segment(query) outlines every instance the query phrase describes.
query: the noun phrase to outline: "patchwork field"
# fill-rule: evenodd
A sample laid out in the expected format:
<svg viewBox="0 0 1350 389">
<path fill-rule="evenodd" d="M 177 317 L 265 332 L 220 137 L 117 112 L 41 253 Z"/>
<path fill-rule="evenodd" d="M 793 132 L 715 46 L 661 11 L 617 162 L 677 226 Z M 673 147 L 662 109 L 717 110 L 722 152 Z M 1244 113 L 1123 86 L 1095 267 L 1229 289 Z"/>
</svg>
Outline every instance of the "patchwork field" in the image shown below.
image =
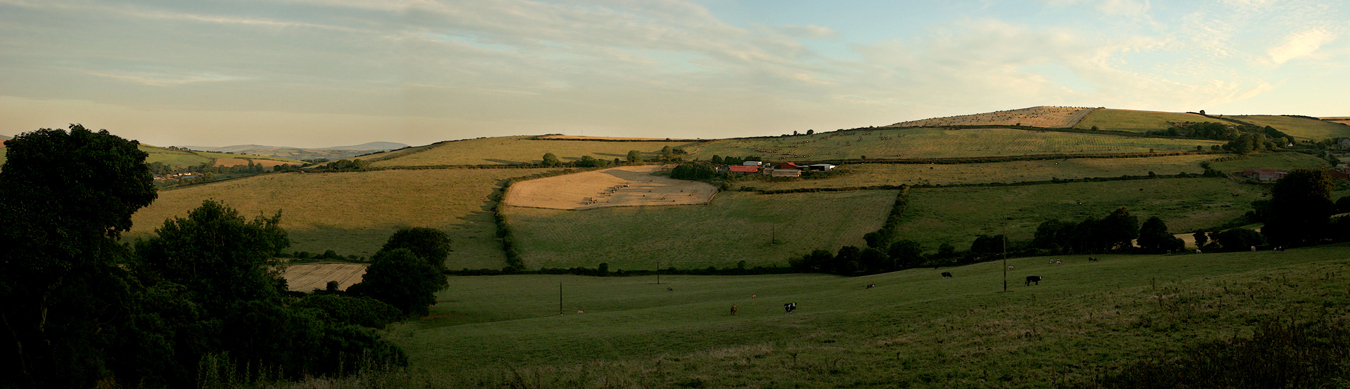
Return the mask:
<svg viewBox="0 0 1350 389">
<path fill-rule="evenodd" d="M 1350 126 L 1337 123 L 1298 117 L 1271 115 L 1239 115 L 1232 118 L 1260 126 L 1270 126 L 1301 140 L 1319 141 L 1325 139 L 1333 138 L 1350 137 Z"/>
<path fill-rule="evenodd" d="M 1165 130 L 1175 123 L 1192 122 L 1214 122 L 1232 124 L 1229 122 L 1196 114 L 1167 112 L 1108 109 L 1096 109 L 1073 127 L 1080 129 L 1091 129 L 1094 125 L 1100 130 L 1139 132 L 1158 130 Z"/>
<path fill-rule="evenodd" d="M 679 180 L 651 174 L 663 168 L 656 165 L 629 166 L 529 180 L 512 185 L 505 199 L 506 205 L 541 208 L 579 210 L 608 207 L 706 204 L 717 192 L 717 188 L 709 184 L 695 181 Z"/>
<path fill-rule="evenodd" d="M 250 164 L 260 165 L 269 169 L 275 166 L 282 165 L 300 165 L 304 162 L 296 161 L 289 161 L 270 159 L 248 158 L 219 158 L 214 160 L 213 166 L 233 167 L 234 166 L 246 166 Z"/>
<path fill-rule="evenodd" d="M 965 251 L 979 234 L 994 235 L 1003 233 L 1003 218 L 1007 215 L 1007 235 L 1014 240 L 1030 240 L 1040 222 L 1053 218 L 1077 223 L 1089 216 L 1100 218 L 1123 205 L 1142 222 L 1152 216 L 1160 216 L 1173 233 L 1191 232 L 1197 229 L 1214 227 L 1239 217 L 1249 210 L 1251 202 L 1261 198 L 1269 191 L 1263 187 L 1239 184 L 1223 178 L 1166 178 L 1138 180 L 994 187 L 916 188 L 910 190 L 910 206 L 898 229 L 898 237 L 920 241 L 927 250 L 935 251 L 938 245 L 947 242 Z"/>
<path fill-rule="evenodd" d="M 1239 173 L 1246 169 L 1288 169 L 1311 168 L 1319 166 L 1328 166 L 1328 162 L 1324 159 L 1307 154 L 1292 152 L 1270 152 L 1251 154 L 1244 158 L 1231 161 L 1216 162 L 1211 165 L 1216 170 L 1229 173 Z"/>
<path fill-rule="evenodd" d="M 357 283 L 361 282 L 368 265 L 352 263 L 306 263 L 288 265 L 284 274 L 289 290 L 303 292 L 310 292 L 316 289 L 325 289 L 328 281 L 338 281 L 338 289 L 343 290 Z"/>
<path fill-rule="evenodd" d="M 1090 387 L 1136 361 L 1163 357 L 1191 346 L 1237 337 L 1248 339 L 1267 321 L 1346 320 L 1350 298 L 1344 290 L 1350 270 L 1350 247 L 1342 245 L 1288 251 L 1191 255 L 1100 255 L 1101 262 L 1088 263 L 1083 256 L 1058 257 L 1064 264 L 1050 267 L 1045 257 L 1008 260 L 1015 267 L 1005 294 L 1001 262 L 940 269 L 925 268 L 854 278 L 819 275 L 717 276 L 664 276 L 659 286 L 653 277 L 504 276 L 453 278 L 426 319 L 394 325 L 388 336 L 409 352 L 415 382 L 437 387 L 649 388 L 660 387 L 811 387 L 1013 388 Z M 1028 275 L 1044 276 L 1042 284 L 1025 287 L 1019 279 Z M 797 302 L 798 311 L 784 315 L 782 303 Z M 939 271 L 951 271 L 956 278 L 940 278 Z M 737 316 L 727 312 L 732 304 L 740 307 Z"/>
<path fill-rule="evenodd" d="M 1323 120 L 1330 122 L 1343 124 L 1350 125 L 1350 117 L 1324 117 Z"/>
<path fill-rule="evenodd" d="M 510 207 L 505 211 L 526 268 L 557 267 L 595 267 L 601 263 L 608 263 L 609 269 L 646 270 L 661 268 L 699 269 L 710 266 L 731 267 L 744 260 L 749 268 L 759 265 L 786 265 L 787 258 L 800 256 L 816 249 L 834 250 L 845 245 L 863 245 L 862 235 L 880 227 L 896 196 L 897 191 L 857 191 L 849 192 L 768 195 L 734 192 L 722 192 L 710 204 L 701 206 L 600 208 L 581 212 L 532 208 Z"/>
<path fill-rule="evenodd" d="M 612 160 L 616 158 L 624 160 L 630 150 L 638 150 L 647 158 L 658 156 L 664 146 L 689 148 L 698 142 L 625 142 L 603 141 L 537 140 L 524 136 L 470 139 L 446 142 L 425 148 L 390 153 L 389 158 L 377 160 L 370 167 L 444 166 L 449 165 L 500 165 L 534 163 L 542 162 L 543 154 L 552 153 L 565 162 L 578 160 L 587 155 L 597 159 Z M 362 159 L 375 160 L 383 156 L 376 154 Z"/>
<path fill-rule="evenodd" d="M 1036 107 L 978 114 L 926 119 L 896 123 L 889 127 L 935 127 L 977 125 L 1003 125 L 1010 126 L 1014 125 L 1050 128 L 1068 128 L 1073 126 L 1091 112 L 1095 108 L 1069 107 L 1040 106 Z"/>
<path fill-rule="evenodd" d="M 1015 156 L 1051 154 L 1096 154 L 1161 152 L 1166 151 L 1194 151 L 1197 145 L 1206 148 L 1223 142 L 1200 140 L 1132 137 L 1033 130 L 1002 129 L 877 128 L 879 129 L 782 137 L 731 139 L 713 141 L 694 148 L 694 157 L 707 160 L 714 156 L 758 156 L 769 161 L 814 161 L 870 158 L 875 159 L 900 159 Z"/>
<path fill-rule="evenodd" d="M 159 162 L 177 168 L 207 164 L 214 166 L 226 166 L 247 165 L 249 160 L 267 167 L 283 164 L 301 165 L 305 162 L 296 160 L 274 157 L 267 157 L 250 155 L 197 151 L 174 150 L 141 144 L 138 149 L 148 154 L 147 163 Z"/>
<path fill-rule="evenodd" d="M 1150 171 L 1160 175 L 1173 175 L 1184 172 L 1190 174 L 1204 173 L 1199 162 L 1214 159 L 1216 155 L 1196 154 L 1140 158 L 1080 158 L 1060 160 L 999 162 L 995 163 L 953 164 L 851 164 L 836 168 L 841 174 L 830 178 L 793 180 L 784 182 L 738 181 L 732 190 L 746 187 L 773 190 L 808 188 L 850 188 L 885 185 L 951 185 L 1018 182 L 1029 181 L 1049 181 L 1053 179 L 1074 179 L 1094 177 L 1119 177 L 1123 175 L 1147 175 Z"/>
<path fill-rule="evenodd" d="M 496 235 L 489 197 L 503 180 L 550 171 L 545 169 L 442 169 L 410 171 L 398 170 L 355 173 L 303 173 L 269 174 L 159 192 L 159 199 L 133 216 L 134 228 L 124 236 L 130 239 L 149 235 L 169 217 L 183 216 L 207 199 L 220 200 L 240 211 L 245 217 L 282 211 L 282 227 L 287 230 L 293 243 L 292 250 L 316 253 L 333 250 L 342 255 L 355 255 L 368 257 L 378 250 L 393 232 L 402 227 L 427 227 L 439 229 L 451 235 L 453 251 L 448 268 L 502 268 L 505 258 Z"/>
</svg>

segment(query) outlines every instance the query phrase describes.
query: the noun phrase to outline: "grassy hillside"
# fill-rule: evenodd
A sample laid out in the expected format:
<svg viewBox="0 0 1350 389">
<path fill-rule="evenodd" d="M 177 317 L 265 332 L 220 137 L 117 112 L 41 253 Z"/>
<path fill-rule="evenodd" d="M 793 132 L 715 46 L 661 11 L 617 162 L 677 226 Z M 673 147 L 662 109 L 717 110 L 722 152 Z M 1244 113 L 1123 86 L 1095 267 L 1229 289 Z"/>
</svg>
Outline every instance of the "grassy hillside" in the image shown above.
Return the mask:
<svg viewBox="0 0 1350 389">
<path fill-rule="evenodd" d="M 1307 154 L 1291 152 L 1277 152 L 1273 153 L 1262 153 L 1252 154 L 1244 158 L 1230 161 L 1212 163 L 1213 168 L 1222 172 L 1237 173 L 1249 168 L 1264 169 L 1287 169 L 1310 168 L 1318 166 L 1328 166 L 1328 162 L 1324 159 Z"/>
<path fill-rule="evenodd" d="M 1350 304 L 1344 284 L 1350 265 L 1350 247 L 1344 245 L 1287 251 L 1169 256 L 1100 256 L 1102 262 L 1090 263 L 1079 257 L 1063 257 L 1063 265 L 1049 266 L 1045 258 L 1013 259 L 1008 293 L 1002 293 L 1004 274 L 998 262 L 944 269 L 957 275 L 945 280 L 932 269 L 917 269 L 857 278 L 810 275 L 736 276 L 666 276 L 658 286 L 653 277 L 502 276 L 453 278 L 427 318 L 394 326 L 389 337 L 409 351 L 414 381 L 442 387 L 623 388 L 666 387 L 833 387 L 1000 388 L 1085 387 L 1135 361 L 1161 357 L 1193 345 L 1237 337 L 1248 338 L 1267 320 L 1306 322 L 1317 317 L 1345 321 Z M 1019 279 L 1028 275 L 1044 276 L 1041 286 L 1024 286 Z M 782 303 L 798 302 L 798 312 L 785 316 Z M 741 309 L 735 317 L 727 312 L 733 303 Z M 559 288 L 564 314 L 559 316 Z"/>
<path fill-rule="evenodd" d="M 746 187 L 773 190 L 808 188 L 839 188 L 905 184 L 946 185 L 963 184 L 1004 183 L 1022 181 L 1049 181 L 1053 179 L 1074 179 L 1092 177 L 1119 177 L 1123 175 L 1145 175 L 1150 171 L 1162 175 L 1173 175 L 1184 172 L 1198 174 L 1203 172 L 1199 162 L 1216 158 L 1216 155 L 1202 154 L 1142 158 L 1079 158 L 1063 160 L 1029 161 L 965 164 L 851 164 L 838 167 L 839 175 L 822 179 L 808 179 L 779 182 L 770 182 L 749 180 L 736 182 L 735 188 Z"/>
<path fill-rule="evenodd" d="M 874 159 L 1018 156 L 1045 154 L 1086 154 L 1136 153 L 1153 151 L 1190 151 L 1198 145 L 1206 148 L 1219 142 L 1203 140 L 1183 140 L 1130 137 L 1032 130 L 1004 129 L 879 128 L 871 130 L 826 133 L 786 137 L 715 140 L 694 148 L 694 157 L 707 160 L 714 156 L 758 156 L 769 161 L 833 160 L 870 158 Z"/>
<path fill-rule="evenodd" d="M 204 163 L 211 163 L 217 159 L 245 159 L 269 161 L 278 161 L 284 163 L 299 165 L 304 162 L 285 158 L 214 152 L 182 150 L 174 150 L 141 144 L 138 149 L 148 154 L 146 163 L 159 162 L 177 168 L 200 165 Z M 268 163 L 269 166 L 276 163 Z"/>
<path fill-rule="evenodd" d="M 450 235 L 454 252 L 448 265 L 451 269 L 468 268 L 501 268 L 505 259 L 496 237 L 489 196 L 503 179 L 530 175 L 546 170 L 540 169 L 447 169 L 418 171 L 382 171 L 358 173 L 307 173 L 271 174 L 159 192 L 159 197 L 152 205 L 133 215 L 134 229 L 125 236 L 132 238 L 145 236 L 171 216 L 183 216 L 206 199 L 222 200 L 245 215 L 270 214 L 282 210 L 282 227 L 288 231 L 293 242 L 292 250 L 319 253 L 331 249 L 342 255 L 369 256 L 379 249 L 392 233 L 402 227 L 429 227 L 443 230 Z"/>
<path fill-rule="evenodd" d="M 963 250 L 967 249 L 978 234 L 996 235 L 1002 233 L 1004 214 L 1013 219 L 1007 221 L 1007 235 L 1014 240 L 1031 240 L 1039 223 L 1051 218 L 1079 222 L 1089 216 L 1100 218 L 1123 205 L 1142 222 L 1151 216 L 1160 216 L 1172 232 L 1179 233 L 1220 225 L 1242 215 L 1250 209 L 1250 202 L 1261 198 L 1268 190 L 1262 187 L 1238 184 L 1223 178 L 1160 179 L 997 187 L 917 188 L 910 190 L 910 206 L 897 231 L 899 237 L 920 241 L 930 252 L 946 241 Z"/>
<path fill-rule="evenodd" d="M 1330 138 L 1350 137 L 1350 126 L 1308 118 L 1272 115 L 1239 115 L 1232 118 L 1260 126 L 1270 126 L 1301 140 L 1307 140 L 1318 141 Z"/>
<path fill-rule="evenodd" d="M 611 160 L 615 158 L 625 159 L 630 150 L 642 151 L 645 157 L 657 156 L 664 146 L 687 148 L 696 143 L 686 142 L 630 142 L 551 140 L 534 140 L 524 136 L 472 139 L 447 142 L 427 147 L 375 155 L 361 158 L 367 160 L 376 160 L 382 157 L 390 157 L 373 163 L 372 167 L 396 167 L 452 165 L 503 165 L 541 162 L 543 154 L 552 153 L 565 162 L 577 160 L 586 155 L 599 159 Z"/>
<path fill-rule="evenodd" d="M 897 191 L 856 191 L 849 192 L 770 195 L 730 192 L 719 194 L 709 205 L 630 208 L 609 208 L 580 211 L 568 211 L 510 207 L 507 214 L 527 268 L 554 267 L 594 267 L 603 262 L 609 264 L 609 269 L 652 270 L 658 266 L 691 269 L 710 266 L 731 267 L 743 260 L 749 265 L 786 266 L 788 257 L 798 257 L 815 249 L 833 249 L 845 245 L 863 245 L 862 235 L 880 227 L 896 196 Z"/>
<path fill-rule="evenodd" d="M 1155 130 L 1164 130 L 1170 127 L 1175 123 L 1190 122 L 1207 122 L 1232 123 L 1223 120 L 1211 118 L 1195 114 L 1166 112 L 1126 110 L 1114 109 L 1096 109 L 1074 127 L 1080 129 L 1089 129 L 1095 126 L 1100 130 L 1143 132 Z"/>
</svg>

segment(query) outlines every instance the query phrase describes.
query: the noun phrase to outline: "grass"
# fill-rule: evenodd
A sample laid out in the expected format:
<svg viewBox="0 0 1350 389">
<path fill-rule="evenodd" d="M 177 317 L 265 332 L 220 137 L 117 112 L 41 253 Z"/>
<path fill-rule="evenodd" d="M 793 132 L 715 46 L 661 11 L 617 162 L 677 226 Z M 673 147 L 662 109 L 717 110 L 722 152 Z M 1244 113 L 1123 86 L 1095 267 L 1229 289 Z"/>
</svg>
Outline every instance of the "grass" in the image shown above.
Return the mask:
<svg viewBox="0 0 1350 389">
<path fill-rule="evenodd" d="M 383 171 L 356 173 L 304 173 L 270 174 L 158 192 L 160 197 L 151 205 L 133 215 L 134 228 L 125 236 L 134 238 L 146 236 L 170 217 L 183 216 L 207 199 L 221 200 L 248 216 L 282 211 L 282 226 L 290 235 L 293 250 L 320 253 L 331 249 L 342 255 L 355 255 L 368 257 L 378 250 L 392 233 L 402 227 L 429 227 L 442 230 L 450 235 L 454 252 L 448 265 L 451 269 L 470 268 L 501 268 L 505 260 L 500 243 L 496 238 L 489 197 L 502 180 L 547 171 L 543 169 L 441 169 L 414 171 Z"/>
<path fill-rule="evenodd" d="M 666 276 L 658 286 L 653 277 L 502 276 L 453 278 L 427 318 L 393 326 L 387 336 L 409 351 L 413 381 L 432 387 L 625 388 L 662 387 L 798 387 L 1039 388 L 1053 386 L 1088 386 L 1136 361 L 1160 358 L 1194 344 L 1248 336 L 1268 320 L 1346 319 L 1347 311 L 1346 271 L 1350 269 L 1350 247 L 1341 245 L 1288 251 L 1167 256 L 1102 255 L 1096 264 L 1079 257 L 1062 257 L 1064 265 L 1048 266 L 1044 258 L 1013 259 L 1010 292 L 1002 294 L 1004 274 L 998 261 L 946 269 L 957 276 L 946 280 L 931 269 L 917 269 L 857 278 L 812 275 L 723 276 Z M 1045 276 L 1040 286 L 1022 286 L 1018 280 L 1027 275 Z M 786 316 L 780 308 L 783 302 L 798 302 L 798 312 Z M 727 313 L 733 303 L 741 308 L 735 317 Z M 559 287 L 564 314 L 559 316 Z"/>
<path fill-rule="evenodd" d="M 1231 161 L 1217 162 L 1210 164 L 1214 169 L 1224 172 L 1237 173 L 1249 168 L 1264 169 L 1288 169 L 1311 168 L 1318 166 L 1328 166 L 1328 162 L 1324 159 L 1311 155 L 1293 152 L 1273 152 L 1252 154 L 1245 158 Z"/>
<path fill-rule="evenodd" d="M 1299 139 L 1317 141 L 1332 138 L 1350 137 L 1350 126 L 1306 118 L 1272 115 L 1240 115 L 1232 118 L 1260 126 L 1270 126 Z"/>
<path fill-rule="evenodd" d="M 542 162 L 543 154 L 552 153 L 565 162 L 578 160 L 587 155 L 598 159 L 611 160 L 615 158 L 625 160 L 629 151 L 638 150 L 647 158 L 658 156 L 664 146 L 688 148 L 697 143 L 683 142 L 621 142 L 554 140 L 533 140 L 526 136 L 514 136 L 471 139 L 447 142 L 422 148 L 392 152 L 387 155 L 373 155 L 362 159 L 371 160 L 382 157 L 390 158 L 372 163 L 371 167 L 396 167 L 462 165 L 502 165 L 536 163 Z"/>
<path fill-rule="evenodd" d="M 910 206 L 897 231 L 898 237 L 920 241 L 929 252 L 945 241 L 962 250 L 968 249 L 978 234 L 995 235 L 1003 233 L 1003 214 L 1013 219 L 1007 221 L 1007 234 L 1011 240 L 1030 240 L 1040 222 L 1053 218 L 1077 223 L 1089 216 L 1100 218 L 1123 205 L 1142 222 L 1153 215 L 1162 218 L 1173 234 L 1221 225 L 1241 216 L 1251 208 L 1249 204 L 1268 192 L 1262 187 L 1238 184 L 1222 178 L 1167 178 L 1161 179 L 1051 184 L 1003 187 L 914 188 L 910 192 Z"/>
<path fill-rule="evenodd" d="M 1216 158 L 1212 155 L 1193 154 L 1187 155 L 1140 158 L 1082 158 L 1046 161 L 1023 161 L 965 164 L 853 164 L 837 167 L 844 174 L 824 179 L 807 179 L 779 182 L 747 181 L 737 182 L 736 187 L 750 186 L 757 189 L 840 188 L 885 185 L 950 185 L 1024 181 L 1049 181 L 1053 179 L 1075 179 L 1093 177 L 1119 177 L 1123 175 L 1147 175 L 1149 171 L 1161 175 L 1173 175 L 1184 172 L 1190 174 L 1203 173 L 1200 162 Z"/>
<path fill-rule="evenodd" d="M 1199 140 L 1150 138 L 998 128 L 980 129 L 901 128 L 879 128 L 842 133 L 823 133 L 790 137 L 727 139 L 709 142 L 693 148 L 693 157 L 706 160 L 715 155 L 744 157 L 757 156 L 770 161 L 811 161 L 857 159 L 898 159 L 1013 156 L 1055 154 L 1094 154 L 1139 153 L 1154 151 L 1192 151 L 1198 146 L 1208 147 L 1222 142 Z"/>
<path fill-rule="evenodd" d="M 233 154 L 213 152 L 178 150 L 174 150 L 141 144 L 138 149 L 148 154 L 146 163 L 160 162 L 175 168 L 194 166 L 213 163 L 217 159 L 245 159 L 281 161 L 298 165 L 303 164 L 303 162 L 291 159 L 241 154 Z"/>
<path fill-rule="evenodd" d="M 1196 114 L 1164 112 L 1110 109 L 1096 109 L 1074 127 L 1080 129 L 1089 129 L 1095 126 L 1100 130 L 1142 132 L 1168 129 L 1173 123 L 1190 122 L 1215 122 L 1228 124 L 1232 123 L 1223 120 L 1201 116 Z"/>
<path fill-rule="evenodd" d="M 879 228 L 896 196 L 897 191 L 856 191 L 846 192 L 769 195 L 734 192 L 719 193 L 709 205 L 685 206 L 604 208 L 581 211 L 571 211 L 510 207 L 506 213 L 527 268 L 554 267 L 595 267 L 600 263 L 608 263 L 609 269 L 650 270 L 657 268 L 701 269 L 709 266 L 732 267 L 744 259 L 749 267 L 760 265 L 786 266 L 789 257 L 799 257 L 815 249 L 836 249 L 844 245 L 863 245 L 862 235 Z"/>
</svg>

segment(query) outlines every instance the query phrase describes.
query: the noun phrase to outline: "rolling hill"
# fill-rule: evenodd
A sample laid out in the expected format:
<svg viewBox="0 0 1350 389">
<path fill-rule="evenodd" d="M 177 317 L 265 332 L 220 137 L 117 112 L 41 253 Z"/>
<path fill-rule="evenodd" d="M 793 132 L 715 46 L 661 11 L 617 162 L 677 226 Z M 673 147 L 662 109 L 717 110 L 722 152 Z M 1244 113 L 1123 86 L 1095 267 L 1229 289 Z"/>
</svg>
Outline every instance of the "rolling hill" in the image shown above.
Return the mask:
<svg viewBox="0 0 1350 389">
<path fill-rule="evenodd" d="M 358 145 L 321 148 L 303 148 L 279 146 L 249 145 L 239 145 L 222 147 L 186 146 L 186 149 L 216 152 L 245 154 L 284 158 L 292 160 L 312 160 L 319 159 L 336 160 L 349 158 L 391 150 L 406 148 L 405 144 L 389 142 L 371 142 Z"/>
</svg>

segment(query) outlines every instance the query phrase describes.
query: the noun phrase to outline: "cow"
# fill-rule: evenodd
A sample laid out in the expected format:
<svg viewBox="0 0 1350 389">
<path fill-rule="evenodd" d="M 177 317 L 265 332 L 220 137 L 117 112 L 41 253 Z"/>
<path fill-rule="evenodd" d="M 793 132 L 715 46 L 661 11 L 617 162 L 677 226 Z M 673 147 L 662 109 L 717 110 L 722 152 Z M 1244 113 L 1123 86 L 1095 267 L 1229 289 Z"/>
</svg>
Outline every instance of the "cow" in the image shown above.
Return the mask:
<svg viewBox="0 0 1350 389">
<path fill-rule="evenodd" d="M 1036 283 L 1038 286 L 1043 277 L 1040 276 L 1027 276 L 1026 279 L 1026 285 L 1029 286 L 1033 283 Z"/>
<path fill-rule="evenodd" d="M 1015 270 L 1015 267 L 1010 265 L 1009 267 L 1008 265 L 1008 270 L 1010 271 Z"/>
<path fill-rule="evenodd" d="M 796 303 L 786 303 L 785 305 L 784 303 L 785 314 L 794 312 L 796 308 Z"/>
<path fill-rule="evenodd" d="M 732 305 L 730 310 L 730 314 L 734 316 L 735 314 L 736 316 L 737 310 L 738 310 L 736 305 Z"/>
<path fill-rule="evenodd" d="M 667 291 L 672 292 L 673 292 L 673 287 L 667 287 Z"/>
<path fill-rule="evenodd" d="M 1090 262 L 1095 262 L 1099 260 L 1095 257 L 1089 257 L 1088 260 Z"/>
<path fill-rule="evenodd" d="M 951 278 L 953 277 L 952 273 L 948 272 L 942 272 L 941 275 L 944 278 Z"/>
<path fill-rule="evenodd" d="M 873 283 L 872 284 L 868 284 L 866 287 L 866 289 L 871 289 L 875 287 L 877 285 Z"/>
</svg>

